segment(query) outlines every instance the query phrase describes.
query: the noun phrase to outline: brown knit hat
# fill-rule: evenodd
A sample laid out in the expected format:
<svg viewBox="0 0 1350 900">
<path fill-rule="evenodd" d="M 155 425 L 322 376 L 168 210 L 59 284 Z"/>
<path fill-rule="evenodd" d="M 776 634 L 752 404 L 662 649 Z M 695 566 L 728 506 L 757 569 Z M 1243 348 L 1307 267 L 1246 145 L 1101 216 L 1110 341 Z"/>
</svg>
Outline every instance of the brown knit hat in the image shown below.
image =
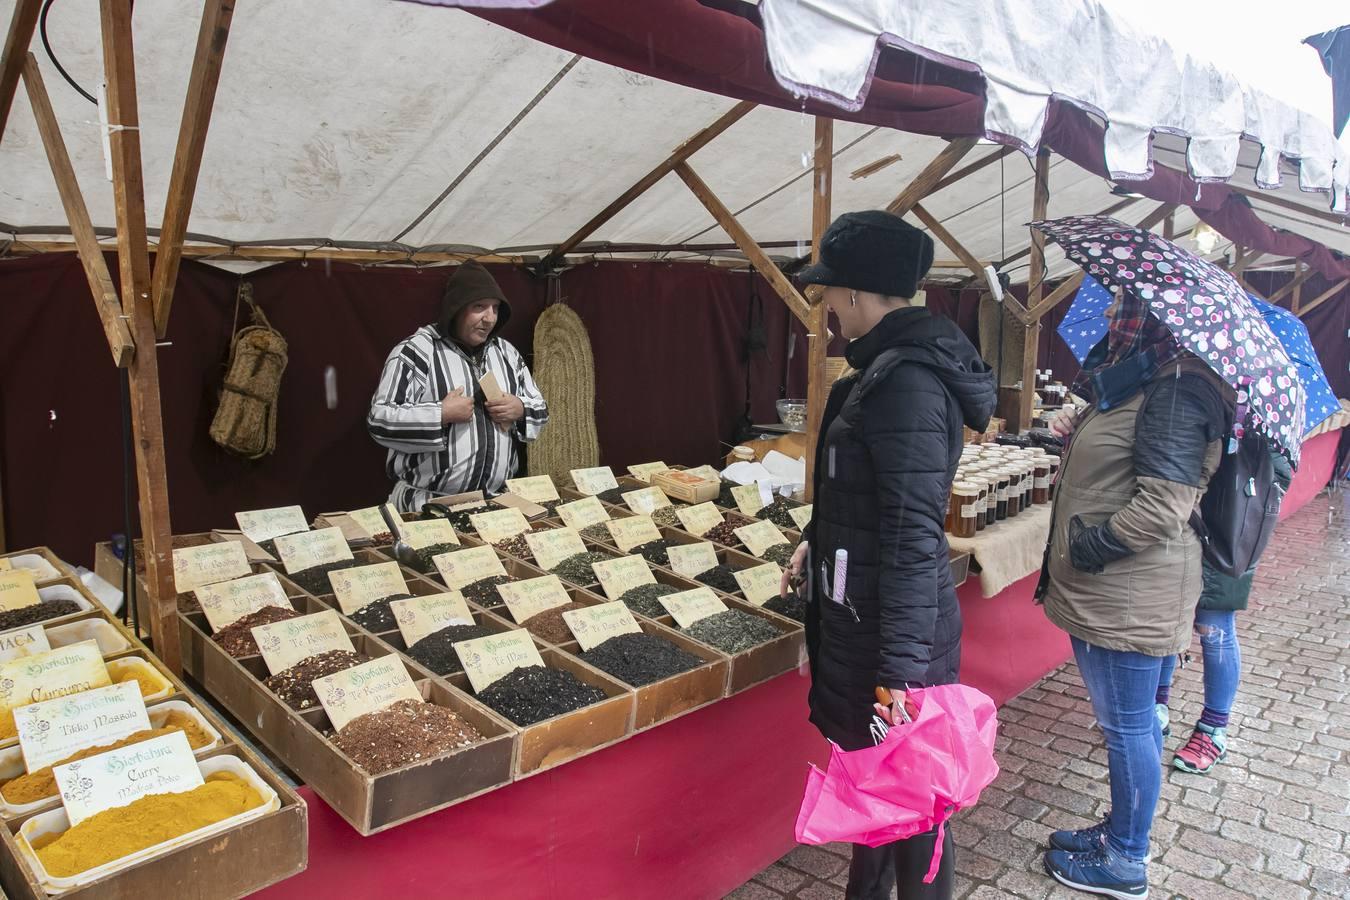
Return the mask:
<svg viewBox="0 0 1350 900">
<path fill-rule="evenodd" d="M 470 304 L 480 300 L 493 299 L 500 302 L 497 322 L 492 334 L 496 335 L 510 318 L 511 310 L 510 305 L 499 285 L 485 267 L 476 261 L 468 260 L 459 265 L 447 281 L 442 301 L 440 314 L 436 326 L 441 335 L 448 340 L 454 340 L 454 321 L 458 314 Z"/>
</svg>

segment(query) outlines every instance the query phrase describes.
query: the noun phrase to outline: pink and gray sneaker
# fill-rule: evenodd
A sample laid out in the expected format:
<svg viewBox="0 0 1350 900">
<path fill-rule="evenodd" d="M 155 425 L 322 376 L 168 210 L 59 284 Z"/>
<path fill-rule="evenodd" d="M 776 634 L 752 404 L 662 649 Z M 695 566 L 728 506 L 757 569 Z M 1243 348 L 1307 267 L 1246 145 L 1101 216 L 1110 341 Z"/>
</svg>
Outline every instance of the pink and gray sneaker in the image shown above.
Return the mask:
<svg viewBox="0 0 1350 900">
<path fill-rule="evenodd" d="M 1184 746 L 1175 753 L 1173 767 L 1181 771 L 1196 774 L 1206 774 L 1227 755 L 1227 743 L 1226 728 L 1211 727 L 1202 723 L 1197 725 L 1190 738 Z"/>
</svg>

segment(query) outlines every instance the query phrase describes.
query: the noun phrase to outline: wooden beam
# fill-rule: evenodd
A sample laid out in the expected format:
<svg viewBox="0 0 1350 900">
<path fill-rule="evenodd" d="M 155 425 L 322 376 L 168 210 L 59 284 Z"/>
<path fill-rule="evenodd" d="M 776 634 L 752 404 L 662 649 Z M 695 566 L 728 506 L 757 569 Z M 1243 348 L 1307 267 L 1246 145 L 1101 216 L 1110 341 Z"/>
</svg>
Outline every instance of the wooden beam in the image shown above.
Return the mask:
<svg viewBox="0 0 1350 900">
<path fill-rule="evenodd" d="M 1003 146 L 997 152 L 989 154 L 982 158 L 955 171 L 938 181 L 929 192 L 929 195 L 936 193 L 974 173 L 981 170 L 1015 152 L 1015 148 L 1008 146 Z"/>
<path fill-rule="evenodd" d="M 122 297 L 133 337 L 142 351 L 136 354 L 129 370 L 131 414 L 135 449 L 139 505 L 151 615 L 149 625 L 156 655 L 175 675 L 182 671 L 172 560 L 171 529 L 150 272 L 145 213 L 130 0 L 100 0 L 101 26 L 111 152 Z"/>
<path fill-rule="evenodd" d="M 570 237 L 557 246 L 543 261 L 542 268 L 549 268 L 637 198 L 682 163 L 754 109 L 756 104 L 749 101 L 742 101 L 734 106 L 715 121 L 684 142 L 663 161 L 636 183 L 588 221 Z"/>
<path fill-rule="evenodd" d="M 910 210 L 931 233 L 934 238 L 954 253 L 967 269 L 977 276 L 983 275 L 983 264 L 958 240 L 919 202 L 915 202 Z"/>
<path fill-rule="evenodd" d="M 288 247 L 260 246 L 226 247 L 202 244 L 184 245 L 181 252 L 183 258 L 222 261 L 268 262 L 297 260 L 336 261 L 357 264 L 405 263 L 421 265 L 461 262 L 471 259 L 485 263 L 521 264 L 526 261 L 522 256 L 486 255 L 464 252 L 428 251 L 410 253 L 392 250 L 345 249 L 338 247 L 307 249 Z M 30 256 L 45 253 L 73 252 L 78 248 L 72 241 L 27 241 L 20 239 L 8 248 L 7 256 Z M 116 244 L 101 244 L 108 252 L 116 251 Z M 158 245 L 151 243 L 148 248 L 151 254 L 158 253 Z"/>
<path fill-rule="evenodd" d="M 1165 218 L 1163 224 L 1163 237 L 1167 240 L 1174 240 L 1176 236 L 1175 225 L 1175 216 L 1174 212 L 1170 212 Z"/>
<path fill-rule="evenodd" d="M 821 301 L 811 306 L 808 324 L 807 346 L 807 416 L 805 462 L 805 482 L 807 502 L 813 500 L 816 451 L 829 387 L 825 382 L 828 344 L 828 306 Z M 819 262 L 821 239 L 831 220 L 833 158 L 833 119 L 816 116 L 813 159 L 812 222 L 812 263 Z"/>
<path fill-rule="evenodd" d="M 1022 389 L 1018 407 L 1019 411 L 1018 432 L 1030 428 L 1033 420 L 1039 338 L 1041 327 L 1038 320 L 1029 317 L 1026 323 L 1021 382 Z M 1036 309 L 1043 302 L 1045 268 L 1044 250 L 1045 238 L 1041 232 L 1032 229 L 1029 279 L 1028 310 Z M 1041 148 L 1036 157 L 1032 221 L 1043 221 L 1047 215 L 1049 196 L 1049 172 L 1051 155 L 1049 149 Z"/>
<path fill-rule="evenodd" d="M 734 241 L 757 271 L 764 277 L 797 318 L 810 328 L 811 324 L 809 304 L 777 266 L 758 245 L 730 211 L 686 162 L 679 162 L 673 167 L 676 173 Z"/>
<path fill-rule="evenodd" d="M 1290 282 L 1274 293 L 1268 302 L 1275 304 L 1288 293 L 1292 293 L 1291 302 L 1291 310 L 1295 315 L 1299 314 L 1302 292 L 1302 284 L 1314 273 L 1310 266 L 1305 269 L 1302 261 L 1296 259 L 1294 267 L 1294 275 Z"/>
<path fill-rule="evenodd" d="M 72 164 L 35 57 L 28 52 L 22 74 L 25 88 L 67 218 L 74 236 L 76 247 L 116 366 L 120 368 L 130 365 L 134 355 L 135 344 L 128 326 L 118 294 L 96 235 Z"/>
<path fill-rule="evenodd" d="M 1129 197 L 1121 200 L 1092 215 L 1101 216 L 1112 216 L 1123 209 L 1139 201 L 1144 198 Z M 1032 251 L 1030 245 L 998 262 L 996 266 L 1000 271 L 1010 264 L 1030 255 Z"/>
<path fill-rule="evenodd" d="M 0 141 L 3 138 L 12 104 L 40 13 L 41 0 L 17 0 L 12 15 L 2 55 L 0 55 Z"/>
<path fill-rule="evenodd" d="M 1258 190 L 1242 187 L 1229 182 L 1226 186 L 1231 190 L 1246 197 L 1335 224 L 1344 226 L 1350 223 L 1350 217 L 1332 212 L 1306 207 L 1272 192 Z"/>
<path fill-rule="evenodd" d="M 1319 306 L 1328 300 L 1337 295 L 1343 290 L 1350 286 L 1350 277 L 1341 281 L 1327 290 L 1307 304 L 1301 307 L 1297 315 L 1301 318 L 1305 317 Z"/>
<path fill-rule="evenodd" d="M 1158 224 L 1164 221 L 1178 209 L 1179 204 L 1173 203 L 1162 203 L 1135 226 L 1142 230 L 1150 230 Z"/>
<path fill-rule="evenodd" d="M 1087 273 L 1080 269 L 1064 281 L 1038 304 L 1028 309 L 1028 318 L 1037 322 L 1047 313 L 1079 289 Z"/>
<path fill-rule="evenodd" d="M 1251 250 L 1242 257 L 1241 261 L 1235 261 L 1234 265 L 1230 271 L 1235 275 L 1239 275 L 1247 270 L 1261 258 L 1266 255 L 1263 251 Z"/>
<path fill-rule="evenodd" d="M 885 209 L 899 216 L 905 215 L 916 204 L 934 190 L 938 184 L 977 143 L 977 138 L 967 137 L 951 141 L 906 187 Z"/>
<path fill-rule="evenodd" d="M 181 257 L 182 246 L 192 208 L 196 186 L 234 8 L 234 0 L 205 0 L 194 58 L 188 86 L 161 228 L 153 275 L 152 292 L 156 334 L 161 339 L 165 336 Z"/>
</svg>

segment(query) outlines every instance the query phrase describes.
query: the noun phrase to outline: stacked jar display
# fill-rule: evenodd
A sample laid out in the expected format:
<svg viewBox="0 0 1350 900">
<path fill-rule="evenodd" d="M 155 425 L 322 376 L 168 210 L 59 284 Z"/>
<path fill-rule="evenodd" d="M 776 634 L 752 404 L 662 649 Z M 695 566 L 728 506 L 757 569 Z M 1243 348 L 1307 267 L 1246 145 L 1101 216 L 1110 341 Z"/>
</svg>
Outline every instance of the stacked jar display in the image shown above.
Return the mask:
<svg viewBox="0 0 1350 900">
<path fill-rule="evenodd" d="M 1058 473 L 1060 457 L 1045 452 L 1042 448 L 1022 448 L 998 445 L 968 445 L 963 450 L 951 495 L 945 524 L 948 533 L 957 538 L 969 538 L 1053 500 L 1055 479 Z"/>
</svg>

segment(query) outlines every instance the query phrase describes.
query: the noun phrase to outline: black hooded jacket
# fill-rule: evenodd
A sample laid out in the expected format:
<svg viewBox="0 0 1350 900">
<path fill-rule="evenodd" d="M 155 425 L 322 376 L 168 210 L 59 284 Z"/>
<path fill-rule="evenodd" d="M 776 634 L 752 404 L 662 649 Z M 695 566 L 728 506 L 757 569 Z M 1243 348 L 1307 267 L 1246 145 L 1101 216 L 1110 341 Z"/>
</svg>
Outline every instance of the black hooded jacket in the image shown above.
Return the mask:
<svg viewBox="0 0 1350 900">
<path fill-rule="evenodd" d="M 958 677 L 960 655 L 961 619 L 952 578 L 944 526 L 948 497 L 963 444 L 962 424 L 983 432 L 997 402 L 995 375 L 955 324 L 918 307 L 893 311 L 847 350 L 847 360 L 858 373 L 835 383 L 828 400 L 817 449 L 813 518 L 804 535 L 811 545 L 811 601 L 808 605 L 807 638 L 812 668 L 811 719 L 824 735 L 849 750 L 866 746 L 875 688 L 953 683 Z M 829 599 L 836 550 L 848 550 L 847 596 L 857 614 Z"/>
</svg>

